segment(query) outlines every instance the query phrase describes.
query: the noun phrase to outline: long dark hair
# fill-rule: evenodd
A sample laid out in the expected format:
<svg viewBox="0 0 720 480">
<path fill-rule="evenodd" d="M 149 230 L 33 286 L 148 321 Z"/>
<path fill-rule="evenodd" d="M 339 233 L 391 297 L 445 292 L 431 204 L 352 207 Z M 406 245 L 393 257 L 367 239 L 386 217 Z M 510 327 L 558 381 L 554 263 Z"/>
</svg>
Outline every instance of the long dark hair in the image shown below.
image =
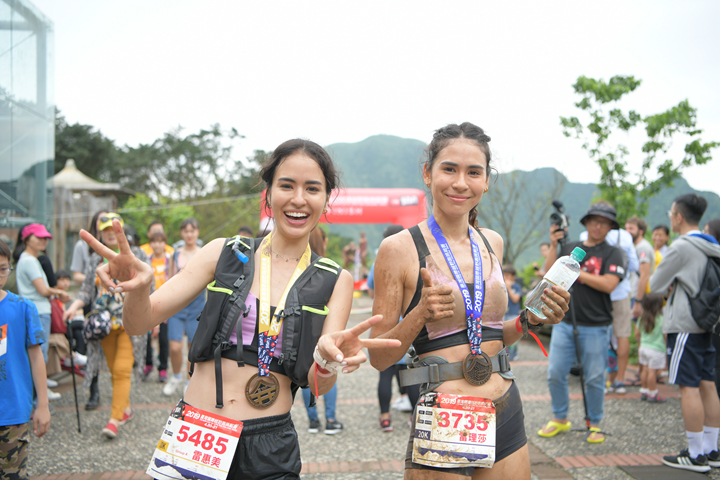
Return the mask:
<svg viewBox="0 0 720 480">
<path fill-rule="evenodd" d="M 663 304 L 663 296 L 655 293 L 647 293 L 640 302 L 643 310 L 641 317 L 645 331 L 649 334 L 654 330 L 657 316 L 662 312 Z"/>
<path fill-rule="evenodd" d="M 459 125 L 455 124 L 448 125 L 437 130 L 434 134 L 432 140 L 425 150 L 427 158 L 425 163 L 427 171 L 431 172 L 435 159 L 439 154 L 451 141 L 461 138 L 465 138 L 474 141 L 487 158 L 486 174 L 489 178 L 491 170 L 491 152 L 489 148 L 490 137 L 486 135 L 483 129 L 469 122 L 465 122 Z M 469 213 L 469 223 L 472 227 L 477 228 L 477 207 L 479 204 L 473 207 Z"/>
<path fill-rule="evenodd" d="M 15 265 L 18 262 L 21 255 L 24 251 L 26 247 L 25 241 L 23 240 L 22 235 L 23 230 L 32 223 L 29 223 L 24 225 L 19 229 L 16 240 L 12 255 L 12 259 Z"/>
<path fill-rule="evenodd" d="M 88 232 L 102 243 L 102 238 L 98 235 L 98 231 L 97 227 L 98 219 L 101 214 L 105 214 L 110 212 L 103 210 L 99 210 L 92 217 L 88 226 Z M 87 248 L 90 255 L 95 251 L 88 245 Z"/>
<path fill-rule="evenodd" d="M 320 256 L 323 257 L 325 256 L 325 246 L 326 234 L 324 230 L 317 225 L 310 233 L 309 242 L 311 251 Z"/>
</svg>

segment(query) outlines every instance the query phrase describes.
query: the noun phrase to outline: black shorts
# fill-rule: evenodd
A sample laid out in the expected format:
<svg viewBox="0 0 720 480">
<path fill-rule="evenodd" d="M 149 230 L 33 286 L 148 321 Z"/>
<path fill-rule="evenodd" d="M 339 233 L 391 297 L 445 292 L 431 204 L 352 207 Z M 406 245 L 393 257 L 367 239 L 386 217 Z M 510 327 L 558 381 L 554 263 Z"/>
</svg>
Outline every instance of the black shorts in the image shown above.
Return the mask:
<svg viewBox="0 0 720 480">
<path fill-rule="evenodd" d="M 496 449 L 495 462 L 498 462 L 520 449 L 528 442 L 524 427 L 524 417 L 520 393 L 514 381 L 506 393 L 493 402 L 496 410 Z M 416 410 L 413 415 L 413 420 L 406 454 L 405 469 L 417 469 L 430 470 L 467 476 L 473 476 L 475 467 L 451 468 L 441 468 L 412 463 L 413 440 L 415 433 L 415 420 Z"/>
<path fill-rule="evenodd" d="M 701 380 L 715 382 L 715 360 L 716 352 L 712 342 L 712 333 L 667 333 L 668 373 L 668 383 L 691 387 L 699 387 Z"/>
<path fill-rule="evenodd" d="M 243 421 L 243 427 L 237 449 L 228 476 L 228 480 L 255 479 L 298 479 L 302 467 L 297 433 L 289 413 L 282 415 L 265 417 Z"/>
</svg>

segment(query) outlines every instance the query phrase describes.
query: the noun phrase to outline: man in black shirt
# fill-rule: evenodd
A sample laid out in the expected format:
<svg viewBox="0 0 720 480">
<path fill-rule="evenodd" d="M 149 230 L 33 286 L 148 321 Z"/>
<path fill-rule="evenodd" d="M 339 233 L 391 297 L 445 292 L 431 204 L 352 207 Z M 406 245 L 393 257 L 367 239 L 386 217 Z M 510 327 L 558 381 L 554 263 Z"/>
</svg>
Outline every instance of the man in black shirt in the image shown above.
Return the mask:
<svg viewBox="0 0 720 480">
<path fill-rule="evenodd" d="M 578 279 L 571 289 L 571 300 L 578 329 L 579 355 L 584 369 L 587 406 L 591 429 L 586 441 L 599 444 L 605 440 L 598 426 L 603 415 L 605 373 L 610 325 L 613 320 L 610 294 L 626 274 L 621 250 L 606 243 L 605 238 L 610 230 L 619 228 L 615 209 L 607 203 L 592 204 L 587 213 L 580 221 L 588 230 L 588 239 L 582 242 L 567 242 L 562 246 L 559 256 L 569 255 L 577 246 L 586 252 Z M 543 437 L 551 437 L 562 431 L 570 430 L 571 423 L 567 418 L 569 406 L 568 375 L 577 355 L 572 323 L 572 319 L 568 314 L 562 322 L 553 327 L 549 358 L 548 381 L 554 417 L 538 434 Z M 554 224 L 550 231 L 551 246 L 545 265 L 545 271 L 549 271 L 558 257 L 557 246 L 564 233 Z"/>
</svg>

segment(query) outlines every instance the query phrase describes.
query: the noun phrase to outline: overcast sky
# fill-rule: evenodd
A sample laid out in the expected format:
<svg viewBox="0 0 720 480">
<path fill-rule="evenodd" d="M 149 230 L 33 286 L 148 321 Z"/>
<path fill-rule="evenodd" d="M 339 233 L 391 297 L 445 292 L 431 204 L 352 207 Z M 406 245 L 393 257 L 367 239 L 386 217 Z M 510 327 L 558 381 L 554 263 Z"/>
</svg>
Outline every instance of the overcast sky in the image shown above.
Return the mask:
<svg viewBox="0 0 720 480">
<path fill-rule="evenodd" d="M 563 137 L 558 117 L 577 114 L 572 86 L 579 75 L 607 79 L 620 73 L 642 79 L 642 86 L 621 105 L 646 115 L 661 112 L 687 98 L 698 111 L 698 125 L 705 130 L 704 141 L 720 139 L 720 1 L 581 2 L 373 1 L 282 2 L 153 0 L 147 1 L 31 0 L 55 25 L 55 99 L 67 121 L 93 125 L 122 146 L 150 142 L 180 124 L 189 133 L 219 122 L 223 128 L 235 127 L 245 137 L 236 153 L 243 158 L 256 149 L 271 150 L 286 138 L 305 137 L 323 144 L 360 141 L 378 133 L 429 141 L 435 128 L 468 120 L 481 126 L 492 138 L 491 146 L 500 171 L 554 166 L 575 182 L 598 182 L 599 171 L 576 141 Z M 709 165 L 690 169 L 685 176 L 694 188 L 720 193 L 720 151 Z M 640 134 L 621 139 L 633 147 L 633 165 L 641 162 Z"/>
</svg>

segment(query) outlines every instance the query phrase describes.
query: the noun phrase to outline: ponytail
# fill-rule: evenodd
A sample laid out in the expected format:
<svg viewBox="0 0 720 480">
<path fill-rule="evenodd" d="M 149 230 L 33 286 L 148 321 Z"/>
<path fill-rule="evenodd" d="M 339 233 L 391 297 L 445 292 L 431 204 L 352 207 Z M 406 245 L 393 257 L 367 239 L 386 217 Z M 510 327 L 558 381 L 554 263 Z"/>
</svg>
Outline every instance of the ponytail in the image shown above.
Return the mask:
<svg viewBox="0 0 720 480">
<path fill-rule="evenodd" d="M 469 215 L 469 224 L 473 229 L 477 229 L 478 227 L 478 223 L 477 219 L 478 213 L 477 208 L 479 204 L 478 204 L 470 210 Z"/>
</svg>

